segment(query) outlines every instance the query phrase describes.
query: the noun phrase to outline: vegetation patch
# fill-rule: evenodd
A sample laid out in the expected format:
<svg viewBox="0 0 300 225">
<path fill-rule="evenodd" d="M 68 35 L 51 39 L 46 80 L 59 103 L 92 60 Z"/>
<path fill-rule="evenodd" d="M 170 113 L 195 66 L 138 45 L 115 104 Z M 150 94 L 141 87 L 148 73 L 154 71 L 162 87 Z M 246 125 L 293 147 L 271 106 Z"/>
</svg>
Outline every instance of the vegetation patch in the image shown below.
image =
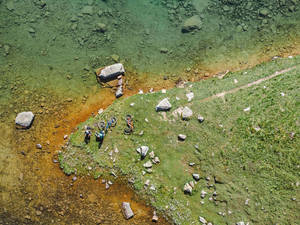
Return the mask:
<svg viewBox="0 0 300 225">
<path fill-rule="evenodd" d="M 185 83 L 182 88 L 176 88 L 163 92 L 148 93 L 117 100 L 101 114 L 91 118 L 78 126 L 78 131 L 71 135 L 69 145 L 59 156 L 61 167 L 66 173 L 89 174 L 95 177 L 115 175 L 128 178 L 129 182 L 140 195 L 145 198 L 158 210 L 169 216 L 177 224 L 197 224 L 203 219 L 214 224 L 233 224 L 242 221 L 252 224 L 296 224 L 299 219 L 299 165 L 300 157 L 299 148 L 300 144 L 299 137 L 300 116 L 299 97 L 300 70 L 299 66 L 293 70 L 257 85 L 215 99 L 204 101 L 200 100 L 215 94 L 241 86 L 272 74 L 277 71 L 297 65 L 300 61 L 299 56 L 292 59 L 278 59 L 245 71 L 228 74 L 221 79 L 215 78 L 195 83 Z M 100 148 L 93 135 L 89 144 L 84 144 L 84 134 L 85 126 L 91 127 L 94 133 L 98 131 L 97 123 L 111 118 L 113 115 L 118 119 L 117 125 L 108 131 Z M 184 120 L 173 111 L 186 106 L 194 112 L 190 120 Z M 168 112 L 156 112 L 155 106 L 166 97 L 173 107 Z M 130 135 L 125 135 L 125 115 L 132 115 L 134 123 L 134 132 Z M 145 145 L 149 148 L 144 159 L 136 149 Z M 194 93 L 193 99 L 189 102 L 186 94 Z M 185 140 L 178 140 L 179 133 L 187 136 Z M 191 192 L 184 193 L 184 188 L 188 186 L 192 188 Z M 199 122 L 198 116 L 204 117 L 204 121 Z M 139 149 L 145 151 L 146 147 Z"/>
</svg>

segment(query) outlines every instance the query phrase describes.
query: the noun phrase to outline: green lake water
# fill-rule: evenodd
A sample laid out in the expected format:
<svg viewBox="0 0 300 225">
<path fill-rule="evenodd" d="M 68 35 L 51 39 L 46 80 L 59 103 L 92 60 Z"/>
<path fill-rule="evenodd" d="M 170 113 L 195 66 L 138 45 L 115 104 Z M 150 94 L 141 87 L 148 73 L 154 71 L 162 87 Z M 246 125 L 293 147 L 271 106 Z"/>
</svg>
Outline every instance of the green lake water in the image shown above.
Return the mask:
<svg viewBox="0 0 300 225">
<path fill-rule="evenodd" d="M 238 68 L 252 66 L 255 62 L 281 54 L 291 54 L 299 52 L 300 36 L 300 0 L 267 0 L 263 1 L 223 0 L 90 0 L 83 1 L 75 0 L 26 0 L 22 1 L 12 0 L 0 0 L 0 123 L 2 128 L 0 141 L 1 197 L 0 208 L 18 208 L 17 203 L 9 202 L 7 193 L 15 189 L 20 183 L 16 176 L 17 172 L 21 167 L 14 145 L 13 134 L 14 129 L 13 122 L 17 112 L 28 110 L 40 112 L 43 102 L 51 104 L 62 102 L 68 98 L 80 98 L 86 95 L 90 98 L 101 89 L 95 80 L 94 69 L 117 62 L 122 62 L 128 72 L 138 77 L 146 74 L 146 81 L 154 78 L 163 80 L 163 76 L 172 76 L 177 79 L 185 76 L 197 70 L 200 76 L 207 72 L 225 71 L 229 68 Z M 183 32 L 182 28 L 184 23 L 193 16 L 198 16 L 198 26 L 188 32 Z"/>
</svg>

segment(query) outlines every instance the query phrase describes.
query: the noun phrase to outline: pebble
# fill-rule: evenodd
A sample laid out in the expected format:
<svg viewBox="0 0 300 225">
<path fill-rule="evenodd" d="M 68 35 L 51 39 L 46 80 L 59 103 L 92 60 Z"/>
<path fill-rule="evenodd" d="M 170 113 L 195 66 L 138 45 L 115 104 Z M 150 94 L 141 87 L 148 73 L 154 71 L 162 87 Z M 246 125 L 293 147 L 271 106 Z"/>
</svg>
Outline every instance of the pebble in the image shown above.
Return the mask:
<svg viewBox="0 0 300 225">
<path fill-rule="evenodd" d="M 193 178 L 197 181 L 201 180 L 200 179 L 200 175 L 198 174 L 192 174 Z"/>
<path fill-rule="evenodd" d="M 204 122 L 204 117 L 203 117 L 200 115 L 198 115 L 198 120 L 200 123 Z"/>
<path fill-rule="evenodd" d="M 181 141 L 185 141 L 186 137 L 187 136 L 183 134 L 179 134 L 178 137 L 179 140 Z"/>
<path fill-rule="evenodd" d="M 38 149 L 42 149 L 42 145 L 41 144 L 37 144 L 36 147 Z"/>
<path fill-rule="evenodd" d="M 64 139 L 65 141 L 68 137 L 68 135 L 64 135 Z"/>
<path fill-rule="evenodd" d="M 199 220 L 202 224 L 206 224 L 207 223 L 206 219 L 200 216 L 199 215 Z"/>
<path fill-rule="evenodd" d="M 156 213 L 156 211 L 153 212 L 152 222 L 158 222 L 158 217 Z"/>
</svg>

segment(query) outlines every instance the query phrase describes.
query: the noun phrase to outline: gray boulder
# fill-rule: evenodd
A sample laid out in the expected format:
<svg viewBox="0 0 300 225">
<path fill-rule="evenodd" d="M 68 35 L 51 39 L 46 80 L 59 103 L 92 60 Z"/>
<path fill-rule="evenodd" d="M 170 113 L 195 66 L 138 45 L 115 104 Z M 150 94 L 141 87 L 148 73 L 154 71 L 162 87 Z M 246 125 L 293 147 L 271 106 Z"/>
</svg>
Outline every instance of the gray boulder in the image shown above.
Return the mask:
<svg viewBox="0 0 300 225">
<path fill-rule="evenodd" d="M 18 114 L 15 120 L 15 122 L 18 128 L 22 128 L 26 129 L 30 127 L 34 119 L 35 115 L 31 112 L 30 111 L 28 112 L 22 112 Z"/>
<path fill-rule="evenodd" d="M 191 17 L 186 20 L 185 21 L 182 27 L 182 31 L 183 33 L 187 33 L 192 31 L 201 29 L 202 23 L 201 18 L 197 15 L 195 15 Z"/>
<path fill-rule="evenodd" d="M 126 202 L 123 202 L 122 204 L 122 208 L 123 214 L 126 220 L 127 218 L 127 220 L 133 217 L 134 215 L 134 214 L 130 206 L 130 203 Z"/>
<path fill-rule="evenodd" d="M 122 86 L 118 86 L 118 87 L 115 94 L 116 98 L 118 98 L 122 96 L 123 96 L 123 90 Z"/>
<path fill-rule="evenodd" d="M 125 71 L 125 70 L 122 64 L 120 63 L 116 63 L 118 64 L 115 64 L 108 66 L 101 70 L 99 77 L 101 81 L 106 82 L 113 80 L 118 78 L 118 76 L 123 75 L 124 75 Z"/>
<path fill-rule="evenodd" d="M 170 110 L 172 106 L 169 101 L 168 98 L 166 98 L 161 101 L 159 103 L 156 107 L 156 111 L 166 111 Z"/>
<path fill-rule="evenodd" d="M 184 106 L 184 108 L 181 115 L 182 115 L 182 119 L 185 120 L 187 120 L 191 118 L 193 114 L 193 112 L 190 108 L 186 106 L 185 108 Z"/>
</svg>

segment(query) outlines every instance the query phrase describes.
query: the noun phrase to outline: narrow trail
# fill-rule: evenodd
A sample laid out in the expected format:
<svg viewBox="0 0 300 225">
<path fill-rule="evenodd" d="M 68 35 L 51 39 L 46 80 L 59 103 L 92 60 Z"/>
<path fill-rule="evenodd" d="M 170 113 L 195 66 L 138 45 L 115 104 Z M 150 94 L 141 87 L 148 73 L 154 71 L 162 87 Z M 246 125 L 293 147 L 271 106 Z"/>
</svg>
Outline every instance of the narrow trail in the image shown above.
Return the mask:
<svg viewBox="0 0 300 225">
<path fill-rule="evenodd" d="M 257 85 L 263 82 L 271 79 L 276 77 L 280 75 L 292 71 L 290 70 L 294 70 L 297 66 L 295 66 L 279 71 L 277 71 L 271 75 L 268 76 L 252 82 L 236 88 L 226 91 L 219 93 L 216 94 L 208 97 L 201 100 L 200 101 L 201 103 L 204 102 L 212 100 L 218 98 L 222 98 L 223 100 L 226 94 L 231 94 L 243 89 L 245 89 L 251 87 L 255 85 Z"/>
</svg>

